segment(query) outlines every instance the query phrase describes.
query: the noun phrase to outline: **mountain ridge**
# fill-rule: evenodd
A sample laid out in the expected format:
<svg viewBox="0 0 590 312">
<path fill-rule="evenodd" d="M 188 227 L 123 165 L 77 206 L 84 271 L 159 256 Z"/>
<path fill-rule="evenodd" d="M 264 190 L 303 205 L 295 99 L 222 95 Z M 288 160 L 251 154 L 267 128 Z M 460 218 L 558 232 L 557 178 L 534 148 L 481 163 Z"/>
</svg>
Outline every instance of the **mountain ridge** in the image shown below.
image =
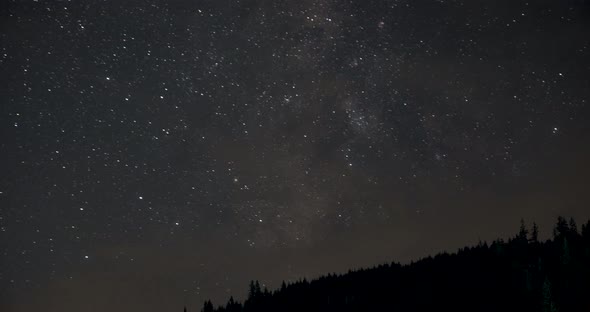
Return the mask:
<svg viewBox="0 0 590 312">
<path fill-rule="evenodd" d="M 283 282 L 280 288 L 272 291 L 261 287 L 259 281 L 251 281 L 247 300 L 240 302 L 231 297 L 227 303 L 215 308 L 210 300 L 204 303 L 201 312 L 284 311 L 366 311 L 370 310 L 411 311 L 451 310 L 458 311 L 577 311 L 590 309 L 590 301 L 584 296 L 590 293 L 590 219 L 578 230 L 575 220 L 559 217 L 553 229 L 553 237 L 545 241 L 538 241 L 538 228 L 535 223 L 529 231 L 522 220 L 519 233 L 507 240 L 497 239 L 491 243 L 481 242 L 477 245 L 464 247 L 453 253 L 443 252 L 402 265 L 396 262 L 348 271 L 342 274 L 330 273 L 308 281 L 304 278 L 292 283 Z"/>
</svg>

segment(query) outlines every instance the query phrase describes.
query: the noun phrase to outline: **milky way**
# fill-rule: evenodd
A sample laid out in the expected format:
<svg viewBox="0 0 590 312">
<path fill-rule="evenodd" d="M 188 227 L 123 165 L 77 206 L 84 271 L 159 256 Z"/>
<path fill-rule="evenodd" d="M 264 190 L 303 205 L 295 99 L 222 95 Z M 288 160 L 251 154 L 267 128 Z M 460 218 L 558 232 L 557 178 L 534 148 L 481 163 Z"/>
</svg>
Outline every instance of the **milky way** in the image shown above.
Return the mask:
<svg viewBox="0 0 590 312">
<path fill-rule="evenodd" d="M 256 279 L 273 288 L 285 281 L 393 261 L 405 262 L 433 253 L 516 233 L 520 219 L 538 223 L 547 237 L 558 214 L 588 219 L 590 139 L 590 7 L 586 1 L 410 1 L 260 0 L 78 1 L 10 0 L 0 4 L 1 175 L 0 180 L 0 309 L 4 311 L 179 311 L 185 305 L 195 312 L 208 297 L 219 303 L 232 295 L 243 299 L 250 279 Z"/>
</svg>

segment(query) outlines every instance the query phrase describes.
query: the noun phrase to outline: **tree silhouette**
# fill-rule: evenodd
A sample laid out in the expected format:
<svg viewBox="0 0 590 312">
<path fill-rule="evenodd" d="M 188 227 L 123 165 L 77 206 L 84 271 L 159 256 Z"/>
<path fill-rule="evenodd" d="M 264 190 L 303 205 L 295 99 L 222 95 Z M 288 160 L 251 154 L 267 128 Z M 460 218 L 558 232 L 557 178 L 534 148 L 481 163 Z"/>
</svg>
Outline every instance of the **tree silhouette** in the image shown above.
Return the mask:
<svg viewBox="0 0 590 312">
<path fill-rule="evenodd" d="M 203 312 L 213 312 L 214 310 L 214 308 L 212 302 L 210 300 L 206 300 L 208 301 L 205 301 L 202 311 Z"/>
<path fill-rule="evenodd" d="M 528 230 L 526 228 L 525 224 L 524 219 L 521 219 L 520 222 L 520 227 L 519 232 L 517 236 L 517 238 L 523 241 L 527 241 L 528 234 Z"/>
<path fill-rule="evenodd" d="M 556 312 L 558 311 L 556 306 L 553 300 L 551 292 L 551 282 L 546 278 L 543 284 L 543 312 Z"/>
<path fill-rule="evenodd" d="M 226 305 L 226 311 L 229 312 L 238 312 L 242 310 L 242 307 L 240 303 L 234 301 L 234 299 L 232 295 Z"/>
<path fill-rule="evenodd" d="M 472 311 L 544 311 L 549 312 L 590 311 L 590 221 L 583 225 L 579 233 L 574 221 L 567 222 L 560 216 L 555 226 L 553 238 L 543 242 L 538 242 L 538 227 L 534 223 L 528 240 L 529 233 L 522 219 L 518 233 L 507 241 L 497 240 L 489 244 L 481 241 L 477 246 L 461 248 L 457 253 L 443 253 L 404 265 L 394 263 L 384 264 L 368 269 L 351 270 L 345 274 L 329 274 L 310 281 L 305 278 L 291 283 L 282 282 L 279 289 L 271 292 L 265 287 L 263 291 L 258 281 L 250 281 L 247 299 L 241 304 L 231 296 L 226 304 L 214 309 L 210 301 L 205 302 L 202 312 L 250 312 L 283 311 L 287 312 L 312 311 Z"/>
<path fill-rule="evenodd" d="M 581 234 L 583 239 L 587 241 L 590 239 L 590 219 L 586 224 L 582 226 L 582 229 Z"/>
<path fill-rule="evenodd" d="M 538 243 L 538 227 L 536 223 L 533 223 L 533 227 L 531 233 L 531 237 L 530 242 L 534 243 Z"/>
<path fill-rule="evenodd" d="M 554 238 L 562 237 L 566 236 L 569 232 L 569 227 L 567 222 L 564 217 L 559 216 L 555 227 L 553 232 Z"/>
<path fill-rule="evenodd" d="M 577 225 L 574 219 L 572 218 L 570 218 L 569 225 L 569 231 L 577 234 Z"/>
</svg>

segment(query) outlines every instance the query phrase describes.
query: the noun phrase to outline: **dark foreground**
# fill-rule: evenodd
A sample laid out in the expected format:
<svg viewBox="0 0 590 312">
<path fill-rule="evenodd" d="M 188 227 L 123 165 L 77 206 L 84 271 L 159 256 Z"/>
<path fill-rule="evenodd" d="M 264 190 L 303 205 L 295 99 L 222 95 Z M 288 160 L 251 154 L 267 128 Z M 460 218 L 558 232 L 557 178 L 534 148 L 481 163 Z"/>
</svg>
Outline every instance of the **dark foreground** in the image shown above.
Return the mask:
<svg viewBox="0 0 590 312">
<path fill-rule="evenodd" d="M 590 220 L 579 231 L 574 221 L 559 218 L 554 230 L 553 239 L 542 242 L 538 241 L 536 225 L 529 231 L 522 225 L 519 234 L 507 241 L 497 240 L 490 244 L 482 243 L 474 247 L 466 247 L 453 254 L 444 253 L 406 265 L 391 263 L 338 275 L 330 274 L 311 281 L 303 280 L 289 284 L 283 283 L 281 288 L 273 291 L 261 288 L 258 282 L 251 282 L 248 298 L 242 303 L 230 298 L 226 305 L 215 308 L 209 300 L 203 307 L 203 312 L 220 311 L 232 312 L 243 311 L 590 311 Z"/>
</svg>

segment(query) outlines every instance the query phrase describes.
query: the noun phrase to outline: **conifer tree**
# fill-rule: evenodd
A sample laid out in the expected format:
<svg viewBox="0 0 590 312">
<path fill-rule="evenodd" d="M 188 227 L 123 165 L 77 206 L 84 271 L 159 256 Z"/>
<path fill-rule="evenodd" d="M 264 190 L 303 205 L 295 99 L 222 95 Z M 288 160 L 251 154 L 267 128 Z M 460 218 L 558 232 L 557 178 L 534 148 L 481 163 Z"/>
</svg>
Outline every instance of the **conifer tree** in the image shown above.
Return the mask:
<svg viewBox="0 0 590 312">
<path fill-rule="evenodd" d="M 552 289 L 551 283 L 547 277 L 546 277 L 544 282 L 543 285 L 542 293 L 543 299 L 543 312 L 556 312 L 558 311 L 554 301 L 553 300 L 551 287 Z"/>
<path fill-rule="evenodd" d="M 286 284 L 283 280 L 281 286 L 280 290 L 281 292 L 285 291 L 287 287 L 286 288 Z"/>
<path fill-rule="evenodd" d="M 577 225 L 574 219 L 572 218 L 570 218 L 569 225 L 569 231 L 573 233 L 578 233 L 577 229 Z"/>
<path fill-rule="evenodd" d="M 559 216 L 558 219 L 558 220 L 553 232 L 554 238 L 562 237 L 568 234 L 569 230 L 569 227 L 567 222 L 564 217 Z"/>
<path fill-rule="evenodd" d="M 521 219 L 520 222 L 520 226 L 519 233 L 517 237 L 519 240 L 520 241 L 524 241 L 526 242 L 528 234 L 528 230 L 526 228 L 525 224 L 524 219 Z"/>
<path fill-rule="evenodd" d="M 532 229 L 530 242 L 534 243 L 538 243 L 538 227 L 536 223 L 533 223 L 533 227 Z"/>
<path fill-rule="evenodd" d="M 590 241 L 590 220 L 584 225 L 582 225 L 582 229 L 581 234 L 584 240 L 585 239 L 586 241 Z"/>
<path fill-rule="evenodd" d="M 214 308 L 212 302 L 210 300 L 206 300 L 208 301 L 205 301 L 204 306 L 202 310 L 202 312 L 213 312 L 214 310 Z"/>
</svg>

